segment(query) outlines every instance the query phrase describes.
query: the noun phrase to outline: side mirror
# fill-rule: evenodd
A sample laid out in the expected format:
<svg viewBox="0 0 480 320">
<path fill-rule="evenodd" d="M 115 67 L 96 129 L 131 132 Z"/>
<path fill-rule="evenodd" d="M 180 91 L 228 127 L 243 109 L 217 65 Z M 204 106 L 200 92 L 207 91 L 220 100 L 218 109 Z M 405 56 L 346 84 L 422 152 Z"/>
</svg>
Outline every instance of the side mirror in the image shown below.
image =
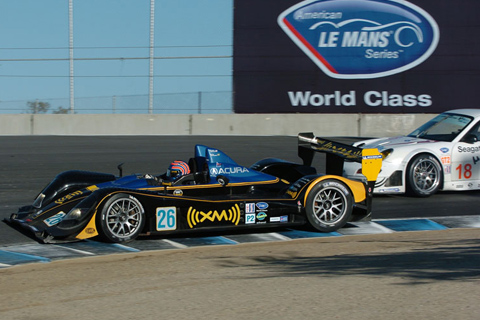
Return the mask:
<svg viewBox="0 0 480 320">
<path fill-rule="evenodd" d="M 125 163 L 120 163 L 117 167 L 117 168 L 119 171 L 119 176 L 120 178 L 123 177 L 123 164 Z"/>
<path fill-rule="evenodd" d="M 222 175 L 218 175 L 216 178 L 216 180 L 220 185 L 225 186 L 229 183 L 229 179 L 226 177 Z"/>
<path fill-rule="evenodd" d="M 471 133 L 467 134 L 463 140 L 467 143 L 472 144 L 479 141 L 478 140 L 478 139 L 476 135 Z"/>
</svg>

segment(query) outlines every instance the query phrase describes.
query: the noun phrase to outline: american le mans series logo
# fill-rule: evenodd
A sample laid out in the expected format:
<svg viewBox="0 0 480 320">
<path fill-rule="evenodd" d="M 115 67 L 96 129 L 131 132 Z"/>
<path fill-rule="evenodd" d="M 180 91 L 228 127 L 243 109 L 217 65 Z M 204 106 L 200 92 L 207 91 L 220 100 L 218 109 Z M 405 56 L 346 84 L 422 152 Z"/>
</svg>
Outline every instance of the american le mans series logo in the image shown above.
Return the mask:
<svg viewBox="0 0 480 320">
<path fill-rule="evenodd" d="M 324 72 L 331 77 L 342 79 L 360 79 L 384 77 L 411 69 L 424 61 L 434 52 L 439 40 L 439 29 L 434 19 L 424 10 L 406 1 L 393 0 L 308 0 L 299 3 L 283 12 L 278 18 L 278 23 L 295 44 Z"/>
</svg>

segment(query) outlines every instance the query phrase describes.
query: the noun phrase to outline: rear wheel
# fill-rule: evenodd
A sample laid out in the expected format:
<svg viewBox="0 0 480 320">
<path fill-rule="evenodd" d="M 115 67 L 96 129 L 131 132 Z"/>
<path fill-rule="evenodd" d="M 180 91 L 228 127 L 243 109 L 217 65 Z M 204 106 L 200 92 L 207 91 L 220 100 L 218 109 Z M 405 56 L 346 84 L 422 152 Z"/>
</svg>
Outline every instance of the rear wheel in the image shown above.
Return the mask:
<svg viewBox="0 0 480 320">
<path fill-rule="evenodd" d="M 352 214 L 353 206 L 353 198 L 351 192 L 345 184 L 336 180 L 329 179 L 321 182 L 314 187 L 309 194 L 306 201 L 306 211 L 307 219 L 314 228 L 322 232 L 332 232 L 344 226 L 349 220 Z"/>
<path fill-rule="evenodd" d="M 439 161 L 431 155 L 426 154 L 422 154 L 413 158 L 413 159 L 408 166 L 406 179 L 407 185 L 407 192 L 408 194 L 420 197 L 427 197 L 436 193 L 440 187 L 442 179 L 442 170 Z"/>
<path fill-rule="evenodd" d="M 99 233 L 103 239 L 112 242 L 124 242 L 134 240 L 141 232 L 145 224 L 145 213 L 142 205 L 139 200 L 132 196 L 127 194 L 117 194 L 110 198 L 104 205 L 99 218 L 99 224 L 101 227 Z"/>
</svg>

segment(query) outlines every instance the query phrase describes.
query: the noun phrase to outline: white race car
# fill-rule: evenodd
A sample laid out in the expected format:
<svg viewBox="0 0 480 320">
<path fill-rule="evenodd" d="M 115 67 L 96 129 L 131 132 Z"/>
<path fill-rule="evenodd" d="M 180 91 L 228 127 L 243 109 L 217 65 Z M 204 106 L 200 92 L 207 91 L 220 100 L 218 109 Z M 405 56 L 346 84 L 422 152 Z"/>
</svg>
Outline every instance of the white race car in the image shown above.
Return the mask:
<svg viewBox="0 0 480 320">
<path fill-rule="evenodd" d="M 426 197 L 434 194 L 439 190 L 455 191 L 480 189 L 480 109 L 459 109 L 445 112 L 437 116 L 417 129 L 407 136 L 374 139 L 356 142 L 354 146 L 364 148 L 377 148 L 383 155 L 382 169 L 376 181 L 374 192 L 384 194 L 407 194 L 422 197 Z M 344 162 L 344 176 L 351 178 L 358 178 L 362 176 L 360 165 L 353 162 Z"/>
</svg>

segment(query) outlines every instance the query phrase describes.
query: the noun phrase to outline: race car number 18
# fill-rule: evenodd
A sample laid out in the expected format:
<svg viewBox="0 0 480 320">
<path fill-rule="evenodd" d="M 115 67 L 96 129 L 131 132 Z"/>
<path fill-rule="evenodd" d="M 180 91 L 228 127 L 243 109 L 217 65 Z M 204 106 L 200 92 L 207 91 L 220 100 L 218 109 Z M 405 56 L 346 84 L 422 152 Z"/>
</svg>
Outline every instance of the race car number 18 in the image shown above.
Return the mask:
<svg viewBox="0 0 480 320">
<path fill-rule="evenodd" d="M 456 172 L 457 170 L 459 175 L 458 178 L 459 180 L 466 179 L 470 179 L 472 176 L 472 165 L 467 163 L 462 168 L 462 164 L 456 167 Z"/>
<path fill-rule="evenodd" d="M 156 209 L 156 213 L 157 231 L 177 230 L 176 229 L 176 207 L 160 207 Z"/>
</svg>

